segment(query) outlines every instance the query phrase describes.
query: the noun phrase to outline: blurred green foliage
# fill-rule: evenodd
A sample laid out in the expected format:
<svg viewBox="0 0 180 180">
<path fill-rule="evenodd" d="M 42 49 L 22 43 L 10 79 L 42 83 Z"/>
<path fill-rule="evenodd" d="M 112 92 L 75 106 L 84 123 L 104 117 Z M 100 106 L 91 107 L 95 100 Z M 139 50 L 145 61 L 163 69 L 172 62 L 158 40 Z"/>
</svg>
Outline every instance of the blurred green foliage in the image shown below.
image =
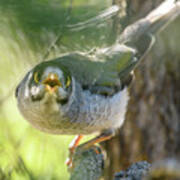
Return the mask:
<svg viewBox="0 0 180 180">
<path fill-rule="evenodd" d="M 89 51 L 93 48 L 108 44 L 107 40 L 111 30 L 110 21 L 105 22 L 86 27 L 87 23 L 82 29 L 79 23 L 84 21 L 97 15 L 103 10 L 111 5 L 111 0 L 86 0 L 36 0 L 0 0 L 0 89 L 0 179 L 22 180 L 26 179 L 51 180 L 61 179 L 64 180 L 68 179 L 68 173 L 64 162 L 68 154 L 68 145 L 73 136 L 58 136 L 42 133 L 32 127 L 25 121 L 17 110 L 16 101 L 14 95 L 14 91 L 17 84 L 24 75 L 32 66 L 40 61 L 56 57 L 64 53 L 75 51 Z"/>
</svg>

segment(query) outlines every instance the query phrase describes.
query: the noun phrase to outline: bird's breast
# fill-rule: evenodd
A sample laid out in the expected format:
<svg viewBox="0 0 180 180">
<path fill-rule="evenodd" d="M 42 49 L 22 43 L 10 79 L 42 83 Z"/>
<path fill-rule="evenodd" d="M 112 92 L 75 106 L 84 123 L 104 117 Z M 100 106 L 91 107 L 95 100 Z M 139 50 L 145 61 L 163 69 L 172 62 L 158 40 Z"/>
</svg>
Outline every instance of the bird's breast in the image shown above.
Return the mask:
<svg viewBox="0 0 180 180">
<path fill-rule="evenodd" d="M 129 98 L 127 88 L 121 91 L 112 96 L 108 97 L 96 94 L 93 94 L 89 91 L 81 91 L 81 89 L 77 89 L 74 93 L 70 98 L 68 104 L 64 106 L 62 106 L 56 102 L 55 98 L 51 97 L 45 97 L 42 101 L 34 103 L 26 102 L 26 100 L 22 100 L 19 106 L 21 111 L 24 116 L 33 126 L 42 131 L 54 134 L 88 134 L 101 131 L 108 129 L 115 129 L 120 127 L 123 123 Z"/>
<path fill-rule="evenodd" d="M 125 117 L 125 115 L 129 98 L 127 89 L 125 89 L 121 91 L 112 96 L 108 97 L 96 94 L 93 94 L 89 91 L 85 91 L 83 92 L 81 97 L 81 101 L 78 100 L 71 105 L 71 107 L 68 112 L 68 117 L 70 118 L 70 122 L 75 124 L 74 125 L 74 130 L 79 128 L 79 124 L 83 126 L 83 128 L 81 127 L 82 134 L 86 134 L 91 133 L 97 131 L 102 131 L 108 129 L 114 129 L 118 128 L 123 124 Z"/>
</svg>

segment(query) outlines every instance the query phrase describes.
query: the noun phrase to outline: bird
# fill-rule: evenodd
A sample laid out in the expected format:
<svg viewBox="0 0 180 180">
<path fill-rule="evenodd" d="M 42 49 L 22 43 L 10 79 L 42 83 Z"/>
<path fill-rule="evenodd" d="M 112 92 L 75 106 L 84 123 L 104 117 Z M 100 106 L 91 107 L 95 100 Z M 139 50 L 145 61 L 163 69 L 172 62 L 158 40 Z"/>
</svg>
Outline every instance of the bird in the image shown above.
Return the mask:
<svg viewBox="0 0 180 180">
<path fill-rule="evenodd" d="M 108 47 L 99 49 L 93 54 L 90 53 L 76 52 L 69 53 L 55 59 L 39 63 L 28 72 L 17 87 L 15 93 L 17 100 L 19 109 L 22 115 L 36 128 L 44 132 L 52 134 L 56 134 L 77 135 L 69 148 L 72 155 L 83 136 L 88 134 L 99 133 L 96 137 L 84 143 L 82 148 L 88 148 L 95 144 L 109 139 L 114 135 L 116 130 L 120 128 L 124 123 L 129 97 L 128 88 L 133 79 L 133 71 L 142 60 L 151 48 L 154 42 L 154 34 L 160 30 L 179 15 L 180 7 L 180 2 L 167 0 L 158 7 L 143 18 L 127 26 L 117 39 L 114 44 Z"/>
</svg>

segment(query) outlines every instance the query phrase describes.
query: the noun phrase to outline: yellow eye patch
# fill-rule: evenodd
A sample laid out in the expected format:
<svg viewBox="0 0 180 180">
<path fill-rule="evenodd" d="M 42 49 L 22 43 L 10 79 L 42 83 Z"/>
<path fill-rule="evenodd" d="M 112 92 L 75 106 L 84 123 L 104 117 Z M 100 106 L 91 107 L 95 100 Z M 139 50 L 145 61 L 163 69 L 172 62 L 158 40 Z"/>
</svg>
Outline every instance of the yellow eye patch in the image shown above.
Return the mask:
<svg viewBox="0 0 180 180">
<path fill-rule="evenodd" d="M 69 76 L 68 75 L 66 83 L 66 87 L 69 87 L 71 83 L 71 80 Z"/>
<path fill-rule="evenodd" d="M 34 75 L 34 81 L 37 83 L 39 83 L 38 72 L 35 72 Z"/>
</svg>

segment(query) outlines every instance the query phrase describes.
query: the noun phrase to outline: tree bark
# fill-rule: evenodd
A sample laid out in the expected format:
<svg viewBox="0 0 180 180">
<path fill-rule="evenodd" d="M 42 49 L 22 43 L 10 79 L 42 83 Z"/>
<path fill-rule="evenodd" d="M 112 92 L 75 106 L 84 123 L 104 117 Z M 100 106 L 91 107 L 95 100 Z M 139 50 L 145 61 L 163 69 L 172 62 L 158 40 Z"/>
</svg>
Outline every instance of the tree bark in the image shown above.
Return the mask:
<svg viewBox="0 0 180 180">
<path fill-rule="evenodd" d="M 144 60 L 135 71 L 135 79 L 130 88 L 129 89 L 131 98 L 129 104 L 125 122 L 123 126 L 112 140 L 105 142 L 104 146 L 107 153 L 108 161 L 107 159 L 106 179 L 111 180 L 114 173 L 119 171 L 120 169 L 124 169 L 134 162 L 145 160 L 151 162 L 168 158 L 180 159 L 180 141 L 179 137 L 180 131 L 180 82 L 180 57 L 180 53 L 179 49 L 180 45 L 180 18 L 177 18 L 175 22 L 171 24 L 162 32 L 156 36 L 156 41 L 153 48 L 150 53 L 146 56 Z M 128 8 L 127 14 L 133 17 L 128 21 L 130 22 L 142 16 L 158 5 L 162 1 L 154 1 L 150 0 L 146 1 L 140 0 L 135 1 L 127 0 L 128 4 L 127 8 Z"/>
</svg>

